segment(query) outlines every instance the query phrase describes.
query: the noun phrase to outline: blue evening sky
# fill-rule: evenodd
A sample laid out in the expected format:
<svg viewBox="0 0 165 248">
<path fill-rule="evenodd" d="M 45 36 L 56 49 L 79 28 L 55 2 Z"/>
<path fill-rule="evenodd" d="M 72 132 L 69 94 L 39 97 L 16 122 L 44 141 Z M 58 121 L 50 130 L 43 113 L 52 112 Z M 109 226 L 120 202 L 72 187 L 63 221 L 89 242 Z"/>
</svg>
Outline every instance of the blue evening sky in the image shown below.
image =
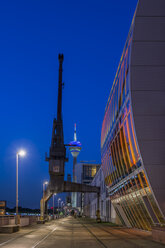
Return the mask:
<svg viewBox="0 0 165 248">
<path fill-rule="evenodd" d="M 63 78 L 65 85 L 62 104 L 63 110 L 64 134 L 65 143 L 69 143 L 73 138 L 74 123 L 77 123 L 77 136 L 82 145 L 82 150 L 77 160 L 95 160 L 97 164 L 101 162 L 100 147 L 101 128 L 106 104 L 112 84 L 127 36 L 136 6 L 137 0 L 60 0 L 13 0 L 0 1 L 0 104 L 1 108 L 0 137 L 0 200 L 6 200 L 9 207 L 15 207 L 15 153 L 20 148 L 27 149 L 27 157 L 19 159 L 19 205 L 38 209 L 42 192 L 42 184 L 45 179 L 49 179 L 48 168 L 48 163 L 44 161 L 45 153 L 49 151 L 53 119 L 56 115 L 58 76 L 58 53 L 64 53 Z M 68 151 L 69 161 L 65 166 L 67 173 L 72 171 L 72 158 Z"/>
</svg>

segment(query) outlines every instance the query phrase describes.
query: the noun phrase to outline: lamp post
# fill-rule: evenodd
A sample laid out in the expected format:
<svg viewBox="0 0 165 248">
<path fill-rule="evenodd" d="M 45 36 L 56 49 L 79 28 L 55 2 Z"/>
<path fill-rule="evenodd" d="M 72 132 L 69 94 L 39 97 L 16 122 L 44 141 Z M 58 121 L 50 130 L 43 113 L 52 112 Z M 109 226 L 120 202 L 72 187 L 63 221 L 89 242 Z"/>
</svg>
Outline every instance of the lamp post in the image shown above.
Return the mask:
<svg viewBox="0 0 165 248">
<path fill-rule="evenodd" d="M 24 155 L 25 157 L 26 153 L 24 150 L 21 150 L 17 152 L 16 155 L 16 215 L 15 224 L 18 225 L 18 162 L 19 156 L 23 157 Z"/>
<path fill-rule="evenodd" d="M 54 218 L 54 197 L 56 194 L 57 193 L 53 194 L 53 220 Z"/>
<path fill-rule="evenodd" d="M 58 219 L 59 217 L 59 202 L 61 199 L 59 197 L 58 202 Z"/>
<path fill-rule="evenodd" d="M 44 207 L 45 204 L 44 202 L 45 190 L 45 185 L 49 184 L 48 183 L 46 180 L 43 184 L 43 220 L 44 220 L 45 205 Z"/>
<path fill-rule="evenodd" d="M 63 214 L 63 208 L 64 202 L 62 200 L 61 205 L 61 210 Z"/>
<path fill-rule="evenodd" d="M 62 212 L 63 201 L 61 201 L 61 210 Z"/>
</svg>

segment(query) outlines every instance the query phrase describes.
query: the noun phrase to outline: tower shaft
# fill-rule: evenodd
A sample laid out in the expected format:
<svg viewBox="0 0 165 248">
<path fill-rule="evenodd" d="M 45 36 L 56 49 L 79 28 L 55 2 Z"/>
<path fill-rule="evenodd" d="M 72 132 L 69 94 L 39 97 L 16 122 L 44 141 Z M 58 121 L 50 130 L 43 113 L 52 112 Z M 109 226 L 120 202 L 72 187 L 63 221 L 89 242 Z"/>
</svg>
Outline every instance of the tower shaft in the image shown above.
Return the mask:
<svg viewBox="0 0 165 248">
<path fill-rule="evenodd" d="M 57 112 L 57 121 L 63 120 L 62 119 L 62 85 L 63 87 L 62 78 L 62 65 L 64 57 L 63 54 L 59 54 L 59 58 L 58 56 L 59 62 L 59 76 L 58 91 L 58 97 Z"/>
<path fill-rule="evenodd" d="M 77 141 L 76 129 L 76 125 L 75 123 L 74 130 L 74 141 Z"/>
<path fill-rule="evenodd" d="M 63 130 L 62 112 L 62 78 L 62 65 L 64 57 L 63 54 L 59 54 L 58 58 L 59 60 L 59 74 L 58 89 L 58 93 L 57 110 L 57 119 L 54 119 L 53 123 L 52 140 L 51 145 L 51 149 L 49 150 L 53 151 L 55 146 L 62 146 L 64 145 Z"/>
</svg>

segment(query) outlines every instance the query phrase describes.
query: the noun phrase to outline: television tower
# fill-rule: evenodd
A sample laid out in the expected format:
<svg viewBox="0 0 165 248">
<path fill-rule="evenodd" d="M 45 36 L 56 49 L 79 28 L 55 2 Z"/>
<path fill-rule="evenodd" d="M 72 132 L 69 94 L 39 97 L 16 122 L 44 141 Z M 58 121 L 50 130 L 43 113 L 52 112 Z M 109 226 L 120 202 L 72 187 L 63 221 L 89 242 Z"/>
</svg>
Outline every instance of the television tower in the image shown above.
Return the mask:
<svg viewBox="0 0 165 248">
<path fill-rule="evenodd" d="M 72 181 L 76 183 L 77 179 L 76 181 L 75 169 L 75 166 L 77 162 L 77 158 L 80 152 L 82 147 L 81 148 L 81 144 L 78 140 L 77 142 L 76 126 L 76 125 L 75 123 L 74 128 L 74 140 L 69 143 L 69 149 L 73 157 L 73 179 Z M 72 194 L 72 207 L 76 207 L 76 194 L 74 191 Z"/>
</svg>

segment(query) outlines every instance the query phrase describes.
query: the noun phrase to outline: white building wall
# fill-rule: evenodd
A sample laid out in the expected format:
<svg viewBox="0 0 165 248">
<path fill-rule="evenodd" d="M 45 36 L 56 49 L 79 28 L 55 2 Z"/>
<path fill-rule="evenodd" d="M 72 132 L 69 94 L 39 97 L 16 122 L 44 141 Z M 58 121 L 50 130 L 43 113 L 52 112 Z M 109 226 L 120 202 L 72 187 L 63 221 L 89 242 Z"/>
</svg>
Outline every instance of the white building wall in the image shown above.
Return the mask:
<svg viewBox="0 0 165 248">
<path fill-rule="evenodd" d="M 116 217 L 116 213 L 111 203 L 110 198 L 108 195 L 106 185 L 105 185 L 103 172 L 101 166 L 99 170 L 93 180 L 91 184 L 91 185 L 100 187 L 100 193 L 99 206 L 101 218 L 102 221 L 111 222 L 115 222 Z M 88 217 L 96 219 L 96 210 L 98 209 L 97 206 L 97 194 L 93 193 L 86 193 L 84 196 L 84 215 L 88 216 Z"/>
</svg>

